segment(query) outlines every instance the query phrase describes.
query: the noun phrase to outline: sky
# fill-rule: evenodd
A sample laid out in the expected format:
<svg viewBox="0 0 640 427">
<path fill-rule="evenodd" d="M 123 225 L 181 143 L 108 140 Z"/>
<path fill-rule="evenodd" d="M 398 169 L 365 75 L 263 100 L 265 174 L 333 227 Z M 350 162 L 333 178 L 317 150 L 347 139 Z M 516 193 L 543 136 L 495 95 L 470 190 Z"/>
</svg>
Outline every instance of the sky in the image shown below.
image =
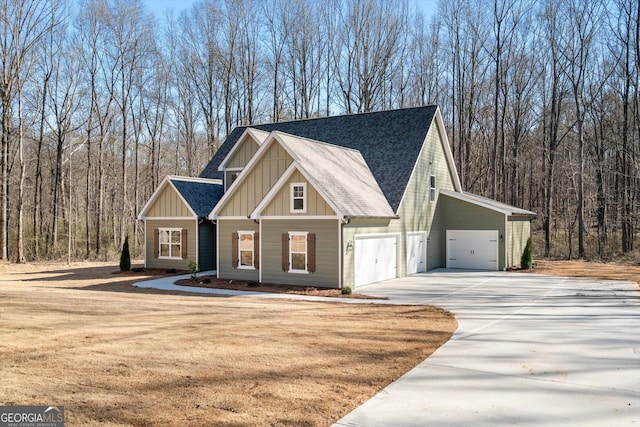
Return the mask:
<svg viewBox="0 0 640 427">
<path fill-rule="evenodd" d="M 150 10 L 154 12 L 159 17 L 168 9 L 173 9 L 176 15 L 180 13 L 183 10 L 190 8 L 192 4 L 198 0 L 144 0 Z M 408 0 L 412 3 L 415 4 L 422 9 L 427 19 L 431 17 L 436 12 L 438 0 Z"/>
</svg>

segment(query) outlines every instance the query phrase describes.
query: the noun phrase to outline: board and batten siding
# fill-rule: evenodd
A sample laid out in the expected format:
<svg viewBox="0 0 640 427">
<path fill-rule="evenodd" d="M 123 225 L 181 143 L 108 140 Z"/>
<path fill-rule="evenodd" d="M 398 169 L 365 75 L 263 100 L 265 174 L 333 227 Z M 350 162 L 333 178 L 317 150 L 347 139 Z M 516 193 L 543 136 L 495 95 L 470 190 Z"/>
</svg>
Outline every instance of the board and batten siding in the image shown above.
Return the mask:
<svg viewBox="0 0 640 427">
<path fill-rule="evenodd" d="M 283 173 L 293 161 L 285 149 L 280 146 L 276 141 L 270 145 L 259 161 L 251 169 L 248 176 L 241 183 L 232 196 L 225 204 L 219 213 L 220 217 L 229 216 L 237 216 L 247 217 L 263 199 Z"/>
<path fill-rule="evenodd" d="M 301 218 L 289 220 L 271 220 L 263 218 L 261 239 L 262 251 L 262 282 L 269 283 L 336 288 L 339 288 L 339 267 L 340 245 L 338 233 L 339 221 L 335 219 L 310 220 Z M 303 232 L 314 233 L 316 237 L 315 259 L 316 265 L 316 272 L 305 274 L 283 272 L 282 267 L 282 235 L 289 232 Z"/>
<path fill-rule="evenodd" d="M 198 262 L 200 271 L 215 270 L 217 257 L 216 254 L 216 225 L 215 225 L 209 221 L 204 221 L 198 225 L 199 234 L 198 239 L 199 250 L 198 253 Z"/>
<path fill-rule="evenodd" d="M 506 261 L 505 258 L 505 219 L 506 215 L 478 205 L 443 195 L 441 195 L 439 205 L 444 229 L 455 230 L 497 230 L 502 239 L 499 239 L 498 246 L 498 270 L 504 270 Z M 446 251 L 446 236 L 444 236 L 442 244 Z"/>
<path fill-rule="evenodd" d="M 508 245 L 507 255 L 508 257 L 506 267 L 510 267 L 520 265 L 522 255 L 528 239 L 531 235 L 531 223 L 529 218 L 509 217 L 507 223 L 507 238 L 506 238 Z"/>
<path fill-rule="evenodd" d="M 307 215 L 330 216 L 336 216 L 335 212 L 317 191 L 304 177 L 298 170 L 295 170 L 292 175 L 262 212 L 261 216 L 303 216 Z M 306 183 L 306 213 L 291 213 L 291 183 Z"/>
<path fill-rule="evenodd" d="M 349 242 L 355 243 L 355 235 L 396 233 L 400 235 L 398 277 L 406 277 L 406 237 L 409 232 L 427 232 L 427 270 L 444 266 L 444 247 L 440 241 L 445 236 L 441 226 L 442 220 L 437 209 L 438 199 L 438 191 L 443 189 L 455 191 L 454 176 L 447 161 L 443 140 L 435 120 L 434 119 L 429 130 L 405 192 L 404 197 L 398 211 L 399 219 L 384 220 L 354 219 L 343 227 L 343 247 L 346 248 Z M 355 280 L 355 260 L 353 251 L 344 251 L 343 285 L 353 287 Z M 436 175 L 436 200 L 431 201 L 429 194 L 430 179 L 431 175 Z"/>
<path fill-rule="evenodd" d="M 218 220 L 217 225 L 218 229 L 219 261 L 217 266 L 218 276 L 223 279 L 231 279 L 253 281 L 259 281 L 259 271 L 257 270 L 234 268 L 232 264 L 232 234 L 241 231 L 250 231 L 259 232 L 259 225 L 252 220 Z"/>
<path fill-rule="evenodd" d="M 190 260 L 197 261 L 197 251 L 196 247 L 197 237 L 197 219 L 190 220 L 184 219 L 157 219 L 147 218 L 145 221 L 146 232 L 145 233 L 145 267 L 150 268 L 188 270 L 188 265 Z M 154 246 L 157 228 L 178 228 L 187 230 L 187 257 L 184 259 L 164 259 L 158 258 L 154 251 Z"/>
<path fill-rule="evenodd" d="M 146 213 L 146 218 L 187 217 L 195 216 L 188 206 L 184 203 L 179 195 L 171 185 L 167 184 L 158 196 Z"/>
<path fill-rule="evenodd" d="M 254 141 L 252 137 L 248 136 L 239 144 L 241 144 L 237 149 L 233 155 L 226 164 L 226 168 L 244 168 L 247 164 L 251 158 L 257 151 L 259 149 L 259 145 Z"/>
</svg>

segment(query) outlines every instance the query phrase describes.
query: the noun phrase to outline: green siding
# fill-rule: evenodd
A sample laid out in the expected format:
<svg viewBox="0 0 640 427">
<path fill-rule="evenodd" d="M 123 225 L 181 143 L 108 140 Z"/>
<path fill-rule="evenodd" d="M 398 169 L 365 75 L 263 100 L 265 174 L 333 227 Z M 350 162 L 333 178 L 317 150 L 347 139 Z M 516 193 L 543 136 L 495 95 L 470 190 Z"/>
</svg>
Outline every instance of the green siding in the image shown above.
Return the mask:
<svg viewBox="0 0 640 427">
<path fill-rule="evenodd" d="M 505 267 L 505 221 L 506 215 L 474 204 L 443 195 L 440 196 L 438 206 L 444 227 L 441 232 L 440 240 L 441 248 L 446 251 L 446 239 L 445 232 L 447 229 L 452 230 L 498 230 L 500 236 L 504 236 L 499 241 L 499 245 L 498 249 L 499 255 L 498 269 L 502 271 Z"/>
<path fill-rule="evenodd" d="M 338 234 L 338 221 L 333 219 L 323 220 L 307 220 L 303 219 L 285 220 L 268 220 L 262 219 L 262 226 L 262 282 L 269 283 L 339 288 L 339 260 L 340 248 Z M 294 231 L 316 233 L 316 269 L 315 273 L 303 274 L 282 272 L 282 235 Z"/>
<path fill-rule="evenodd" d="M 250 160 L 252 156 L 256 153 L 260 146 L 255 142 L 251 136 L 247 136 L 240 144 L 241 144 L 233 155 L 226 164 L 226 168 L 244 168 Z"/>
<path fill-rule="evenodd" d="M 278 142 L 273 142 L 267 149 L 259 160 L 252 168 L 245 179 L 241 183 L 221 209 L 220 216 L 238 216 L 247 217 L 263 199 L 263 198 L 293 161 L 284 148 Z"/>
<path fill-rule="evenodd" d="M 168 182 L 161 191 L 161 192 L 153 203 L 146 212 L 146 218 L 161 217 L 193 217 L 194 215 L 180 197 L 173 187 Z"/>
<path fill-rule="evenodd" d="M 214 270 L 216 269 L 216 226 L 207 220 L 198 225 L 199 234 L 198 238 L 199 252 L 198 254 L 199 258 L 198 263 L 201 271 Z"/>
<path fill-rule="evenodd" d="M 521 259 L 527 240 L 531 235 L 531 224 L 529 219 L 524 219 L 516 217 L 512 217 L 508 219 L 507 226 L 507 238 L 508 248 L 507 255 L 508 257 L 506 267 L 519 266 Z"/>
<path fill-rule="evenodd" d="M 442 228 L 442 221 L 437 206 L 438 194 L 434 202 L 429 199 L 430 178 L 432 174 L 436 176 L 436 190 L 455 190 L 454 177 L 447 161 L 444 146 L 444 142 L 438 129 L 436 120 L 434 120 L 427 134 L 426 139 L 410 180 L 408 184 L 401 204 L 397 212 L 400 218 L 386 221 L 374 220 L 353 220 L 343 228 L 343 244 L 345 248 L 349 241 L 353 242 L 356 234 L 400 233 L 400 243 L 399 250 L 400 256 L 398 273 L 400 278 L 406 276 L 406 236 L 408 232 L 427 231 L 427 270 L 443 266 L 444 260 L 444 250 L 440 238 L 444 239 L 444 232 Z M 344 285 L 354 287 L 354 252 L 345 253 L 343 276 Z"/>
<path fill-rule="evenodd" d="M 259 232 L 259 225 L 252 220 L 220 220 L 217 222 L 219 242 L 219 263 L 217 267 L 218 277 L 225 279 L 232 279 L 254 281 L 259 281 L 259 274 L 258 270 L 239 269 L 232 267 L 232 233 L 240 231 L 252 231 Z"/>
<path fill-rule="evenodd" d="M 171 220 L 165 219 L 161 220 L 147 219 L 145 224 L 146 228 L 145 241 L 145 267 L 150 268 L 169 269 L 188 270 L 189 260 L 197 260 L 196 250 L 197 234 L 197 220 Z M 154 253 L 154 241 L 157 228 L 181 228 L 187 230 L 187 259 L 158 259 Z"/>
</svg>

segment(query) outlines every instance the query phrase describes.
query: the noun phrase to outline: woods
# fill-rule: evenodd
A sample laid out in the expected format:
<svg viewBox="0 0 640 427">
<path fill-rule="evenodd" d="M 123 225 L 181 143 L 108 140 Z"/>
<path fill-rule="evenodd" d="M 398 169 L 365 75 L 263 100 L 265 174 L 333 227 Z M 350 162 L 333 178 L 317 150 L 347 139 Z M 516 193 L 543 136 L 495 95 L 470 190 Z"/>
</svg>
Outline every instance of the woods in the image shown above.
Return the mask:
<svg viewBox="0 0 640 427">
<path fill-rule="evenodd" d="M 637 253 L 640 201 L 640 6 L 636 0 L 569 0 L 565 2 L 522 0 L 441 0 L 429 19 L 409 0 L 203 0 L 183 12 L 154 15 L 141 0 L 0 0 L 1 209 L 0 258 L 19 262 L 47 259 L 115 259 L 128 234 L 132 257 L 141 253 L 144 232 L 135 217 L 165 174 L 197 176 L 229 132 L 237 125 L 384 110 L 430 104 L 441 106 L 463 189 L 539 213 L 534 225 L 534 254 L 561 258 L 632 259 Z"/>
</svg>

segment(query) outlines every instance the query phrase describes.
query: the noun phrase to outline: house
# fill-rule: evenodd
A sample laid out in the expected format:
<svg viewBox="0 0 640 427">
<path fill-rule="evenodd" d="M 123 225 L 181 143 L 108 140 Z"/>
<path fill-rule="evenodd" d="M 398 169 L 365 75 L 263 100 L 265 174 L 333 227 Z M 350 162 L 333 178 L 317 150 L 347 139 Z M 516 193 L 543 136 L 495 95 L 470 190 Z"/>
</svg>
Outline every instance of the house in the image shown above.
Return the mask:
<svg viewBox="0 0 640 427">
<path fill-rule="evenodd" d="M 221 180 L 172 176 L 167 176 L 159 185 L 140 212 L 138 219 L 144 221 L 145 233 L 145 268 L 155 268 L 185 270 L 189 269 L 190 260 L 198 263 L 200 270 L 212 270 L 216 268 L 216 225 L 207 218 L 213 208 L 223 195 L 224 189 Z"/>
<path fill-rule="evenodd" d="M 201 174 L 201 179 L 216 180 L 225 190 L 206 217 L 216 230 L 216 266 L 220 278 L 323 287 L 353 287 L 441 267 L 499 270 L 518 264 L 530 231 L 531 212 L 467 193 L 462 190 L 440 112 L 436 105 L 414 108 L 239 127 L 232 132 Z M 157 223 L 146 230 L 154 230 L 162 224 Z"/>
</svg>

